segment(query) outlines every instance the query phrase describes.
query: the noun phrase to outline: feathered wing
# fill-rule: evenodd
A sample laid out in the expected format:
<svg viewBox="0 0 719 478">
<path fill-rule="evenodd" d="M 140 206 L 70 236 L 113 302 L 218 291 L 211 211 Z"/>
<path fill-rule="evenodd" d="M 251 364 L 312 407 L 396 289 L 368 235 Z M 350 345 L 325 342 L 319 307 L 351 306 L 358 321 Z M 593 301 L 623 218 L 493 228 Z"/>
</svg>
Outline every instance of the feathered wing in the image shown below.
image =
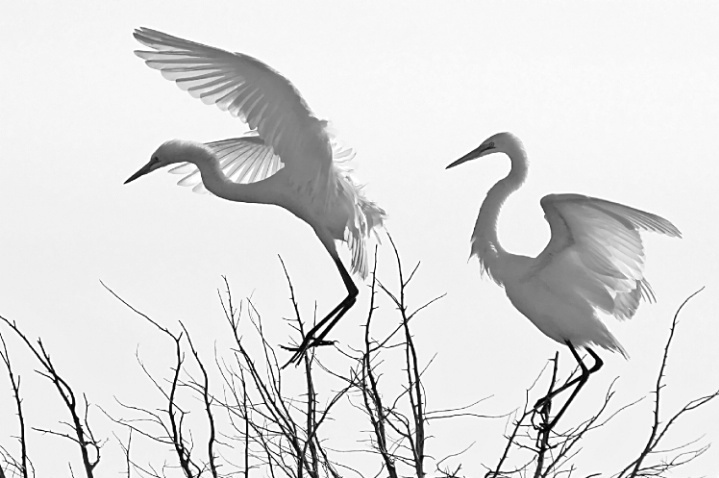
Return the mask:
<svg viewBox="0 0 719 478">
<path fill-rule="evenodd" d="M 634 315 L 640 299 L 653 300 L 654 296 L 648 283 L 643 277 L 644 261 L 643 246 L 639 234 L 640 230 L 656 232 L 675 237 L 681 237 L 680 231 L 670 222 L 656 215 L 608 201 L 575 194 L 546 195 L 541 201 L 552 234 L 549 244 L 536 260 L 540 269 L 560 259 L 577 261 L 586 274 L 577 277 L 574 284 L 593 305 L 621 319 L 628 319 Z"/>
<path fill-rule="evenodd" d="M 365 277 L 367 273 L 365 241 L 369 231 L 382 224 L 385 212 L 366 198 L 350 179 L 348 163 L 354 156 L 354 152 L 337 141 L 328 130 L 326 122 L 316 118 L 298 92 L 288 80 L 267 65 L 252 57 L 239 53 L 233 53 L 145 28 L 134 31 L 134 38 L 154 51 L 135 51 L 136 55 L 143 59 L 148 66 L 161 71 L 162 75 L 207 104 L 214 104 L 247 122 L 253 131 L 241 137 L 206 144 L 218 157 L 222 170 L 233 182 L 244 183 L 258 181 L 272 175 L 285 166 L 292 169 L 292 179 L 299 184 L 314 183 L 308 188 L 323 196 L 322 201 L 329 201 L 332 195 L 327 194 L 333 185 L 348 203 L 350 216 L 345 229 L 345 238 L 352 252 L 352 270 Z M 174 168 L 170 172 L 186 175 L 178 184 L 189 186 L 200 193 L 204 190 L 199 173 L 194 166 L 185 164 Z"/>
<path fill-rule="evenodd" d="M 139 28 L 134 33 L 135 39 L 155 51 L 135 51 L 136 55 L 143 59 L 148 66 L 161 71 L 164 77 L 176 83 L 179 87 L 207 104 L 214 104 L 247 122 L 282 160 L 285 165 L 300 166 L 303 171 L 309 174 L 317 174 L 328 171 L 331 163 L 329 137 L 325 130 L 326 123 L 316 118 L 298 92 L 288 80 L 267 65 L 252 57 L 238 53 L 233 53 L 145 28 Z"/>
<path fill-rule="evenodd" d="M 229 180 L 239 184 L 247 184 L 263 180 L 275 174 L 284 166 L 280 157 L 274 153 L 272 147 L 266 144 L 256 131 L 250 131 L 240 137 L 205 143 L 217 158 L 221 170 Z M 194 164 L 185 163 L 167 170 L 173 174 L 180 174 L 184 176 L 177 184 L 184 187 L 192 187 L 194 192 L 203 193 L 207 192 L 202 182 L 200 171 Z M 354 150 L 332 137 L 331 144 L 333 158 L 339 169 L 349 173 L 348 165 L 355 155 Z"/>
<path fill-rule="evenodd" d="M 264 142 L 256 131 L 251 131 L 241 137 L 211 142 L 205 144 L 213 153 L 219 162 L 220 168 L 228 179 L 239 184 L 247 184 L 263 180 L 279 171 L 283 166 L 279 156 L 274 153 L 273 149 Z M 202 182 L 199 169 L 192 163 L 186 163 L 169 169 L 169 173 L 185 175 L 177 184 L 186 187 L 192 187 L 194 192 L 202 193 L 207 192 Z"/>
</svg>

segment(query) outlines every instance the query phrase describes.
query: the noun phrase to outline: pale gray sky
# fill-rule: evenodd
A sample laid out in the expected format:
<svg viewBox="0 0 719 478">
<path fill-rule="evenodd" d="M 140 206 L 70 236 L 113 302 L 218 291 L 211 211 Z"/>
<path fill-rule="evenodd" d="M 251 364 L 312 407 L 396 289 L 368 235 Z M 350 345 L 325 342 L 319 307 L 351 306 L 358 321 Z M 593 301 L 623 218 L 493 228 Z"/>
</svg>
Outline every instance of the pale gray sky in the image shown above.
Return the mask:
<svg viewBox="0 0 719 478">
<path fill-rule="evenodd" d="M 356 173 L 369 196 L 388 211 L 388 225 L 407 265 L 423 262 L 411 299 L 416 305 L 444 292 L 448 294 L 414 325 L 424 361 L 438 354 L 425 379 L 431 407 L 443 408 L 494 394 L 484 413 L 506 412 L 522 403 L 524 389 L 558 348 L 565 365 L 572 360 L 567 350 L 541 334 L 511 306 L 500 287 L 480 277 L 476 260 L 467 262 L 470 235 L 479 205 L 489 187 L 508 170 L 508 160 L 498 155 L 445 172 L 444 167 L 497 131 L 510 130 L 524 140 L 531 162 L 528 182 L 507 204 L 500 219 L 500 236 L 508 250 L 535 256 L 550 237 L 538 200 L 546 193 L 575 192 L 612 200 L 663 215 L 683 230 L 682 241 L 646 235 L 647 273 L 659 302 L 643 305 L 632 322 L 610 324 L 632 359 L 604 353 L 606 368 L 582 391 L 581 400 L 596 405 L 610 380 L 619 375 L 617 401 L 637 399 L 651 389 L 671 314 L 689 293 L 708 286 L 685 310 L 668 373 L 666 412 L 717 387 L 717 233 L 716 174 L 719 108 L 719 6 L 710 2 L 396 2 L 342 4 L 335 2 L 172 2 L 70 2 L 16 2 L 4 6 L 0 22 L 2 109 L 0 179 L 0 314 L 17 322 L 30 337 L 41 336 L 61 371 L 95 403 L 111 406 L 114 396 L 140 405 L 150 391 L 134 359 L 136 348 L 160 374 L 169 364 L 167 343 L 101 288 L 100 279 L 141 310 L 168 326 L 182 319 L 207 352 L 226 332 L 216 294 L 226 274 L 237 299 L 252 294 L 276 343 L 286 343 L 290 328 L 278 317 L 291 315 L 278 253 L 289 267 L 305 315 L 329 310 L 345 293 L 334 267 L 309 227 L 279 208 L 231 203 L 174 186 L 178 177 L 158 172 L 125 187 L 122 182 L 145 162 L 160 143 L 172 137 L 208 141 L 236 136 L 247 128 L 237 120 L 190 97 L 134 57 L 133 28 L 143 26 L 259 58 L 293 81 L 317 115 L 330 119 L 341 138 L 357 150 Z M 503 422 L 452 422 L 432 427 L 437 456 L 478 442 L 463 460 L 466 475 L 478 476 L 500 451 Z M 35 427 L 51 427 L 62 414 L 49 385 L 30 371 L 37 365 L 15 340 L 9 344 L 24 386 L 26 407 Z M 586 473 L 606 470 L 608 449 L 620 439 L 636 443 L 651 419 L 647 408 L 635 421 L 605 429 L 585 445 Z M 715 405 L 683 423 L 678 442 L 705 432 L 705 443 L 719 441 L 719 406 Z M 37 462 L 39 476 L 65 467 L 69 446 L 52 437 L 33 437 L 32 445 L 46 450 Z M 344 343 L 356 343 L 368 303 L 367 287 L 361 287 L 361 299 L 332 334 Z M 0 380 L 0 440 L 7 445 L 14 420 L 5 373 Z M 120 449 L 111 442 L 103 458 L 103 477 L 122 470 Z M 685 474 L 715 474 L 719 468 L 719 446 Z M 385 243 L 380 254 L 382 275 L 392 277 L 391 252 Z M 610 457 L 620 463 L 632 453 L 623 447 Z M 101 434 L 110 437 L 108 421 L 99 416 Z M 330 349 L 322 357 L 332 363 Z"/>
</svg>

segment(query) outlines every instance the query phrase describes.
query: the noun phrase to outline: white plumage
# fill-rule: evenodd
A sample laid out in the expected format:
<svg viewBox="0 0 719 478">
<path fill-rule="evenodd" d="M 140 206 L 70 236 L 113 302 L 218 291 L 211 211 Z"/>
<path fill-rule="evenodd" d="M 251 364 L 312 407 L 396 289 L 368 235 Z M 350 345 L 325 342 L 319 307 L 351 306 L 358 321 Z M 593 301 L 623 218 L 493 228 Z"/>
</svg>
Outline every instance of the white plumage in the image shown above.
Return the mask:
<svg viewBox="0 0 719 478">
<path fill-rule="evenodd" d="M 475 150 L 451 164 L 448 168 L 491 153 L 502 152 L 508 155 L 512 163 L 510 174 L 491 188 L 481 208 L 472 236 L 472 255 L 478 256 L 482 269 L 504 288 L 511 302 L 543 332 L 560 343 L 571 342 L 574 346 L 595 345 L 625 353 L 619 343 L 596 316 L 595 308 L 621 319 L 628 319 L 634 315 L 640 299 L 653 300 L 653 293 L 643 275 L 644 252 L 639 230 L 650 231 L 681 237 L 679 230 L 667 220 L 652 214 L 609 201 L 576 194 L 550 194 L 541 199 L 541 203 L 551 230 L 551 239 L 543 251 L 535 258 L 513 254 L 504 250 L 497 238 L 497 218 L 504 200 L 523 183 L 527 172 L 527 157 L 520 140 L 509 133 L 499 133 L 486 140 Z"/>
<path fill-rule="evenodd" d="M 510 133 L 500 133 L 490 137 L 474 150 L 451 164 L 447 168 L 496 152 L 505 153 L 511 160 L 511 172 L 491 188 L 482 204 L 472 236 L 471 254 L 478 256 L 482 270 L 503 287 L 512 304 L 547 336 L 569 347 L 582 369 L 582 376 L 554 392 L 552 396 L 574 383 L 580 382 L 574 393 L 557 417 L 556 421 L 591 373 L 600 369 L 602 362 L 589 346 L 593 344 L 626 355 L 626 351 L 598 317 L 596 312 L 601 311 L 621 319 L 630 319 L 636 312 L 640 299 L 653 300 L 654 296 L 644 276 L 644 251 L 639 231 L 651 231 L 681 238 L 679 230 L 670 222 L 658 216 L 613 202 L 575 194 L 550 194 L 541 199 L 541 203 L 551 230 L 551 239 L 543 251 L 535 258 L 509 253 L 499 243 L 497 233 L 497 217 L 506 198 L 521 186 L 527 175 L 527 156 L 520 140 Z M 590 372 L 576 353 L 575 346 L 583 346 L 596 361 Z"/>
<path fill-rule="evenodd" d="M 367 198 L 351 178 L 346 163 L 355 156 L 352 150 L 341 145 L 328 131 L 327 122 L 316 118 L 291 82 L 263 63 L 242 53 L 233 53 L 145 28 L 140 28 L 134 32 L 135 39 L 153 50 L 134 52 L 149 66 L 206 104 L 213 104 L 246 122 L 252 130 L 239 137 L 206 143 L 172 140 L 161 145 L 146 165 L 128 179 L 126 183 L 157 169 L 175 163 L 185 163 L 173 168 L 171 172 L 185 175 L 178 184 L 191 187 L 198 192 L 208 191 L 217 196 L 234 201 L 273 204 L 285 208 L 310 225 L 334 261 L 349 295 L 309 332 L 291 360 L 298 360 L 309 347 L 319 344 L 333 326 L 355 302 L 358 291 L 336 252 L 335 240 L 346 241 L 352 252 L 352 271 L 365 278 L 368 272 L 366 242 L 369 233 L 382 225 L 386 213 Z"/>
</svg>

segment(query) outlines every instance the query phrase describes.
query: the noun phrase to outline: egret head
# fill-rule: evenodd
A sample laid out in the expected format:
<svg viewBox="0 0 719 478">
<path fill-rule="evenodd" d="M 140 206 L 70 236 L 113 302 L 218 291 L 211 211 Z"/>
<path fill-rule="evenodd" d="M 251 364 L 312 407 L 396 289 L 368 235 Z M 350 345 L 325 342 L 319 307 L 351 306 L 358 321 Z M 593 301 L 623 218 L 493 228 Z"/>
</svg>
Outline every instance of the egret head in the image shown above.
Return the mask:
<svg viewBox="0 0 719 478">
<path fill-rule="evenodd" d="M 152 155 L 150 161 L 139 170 L 126 180 L 124 184 L 130 183 L 136 179 L 153 171 L 174 163 L 178 163 L 189 162 L 196 163 L 202 155 L 202 153 L 207 153 L 205 146 L 201 144 L 179 140 L 171 140 L 162 144 Z"/>
<path fill-rule="evenodd" d="M 515 151 L 523 149 L 522 143 L 517 137 L 510 133 L 502 132 L 491 136 L 481 143 L 480 146 L 447 166 L 446 169 L 448 169 L 468 161 L 475 159 L 494 153 L 502 152 L 512 157 Z"/>
</svg>

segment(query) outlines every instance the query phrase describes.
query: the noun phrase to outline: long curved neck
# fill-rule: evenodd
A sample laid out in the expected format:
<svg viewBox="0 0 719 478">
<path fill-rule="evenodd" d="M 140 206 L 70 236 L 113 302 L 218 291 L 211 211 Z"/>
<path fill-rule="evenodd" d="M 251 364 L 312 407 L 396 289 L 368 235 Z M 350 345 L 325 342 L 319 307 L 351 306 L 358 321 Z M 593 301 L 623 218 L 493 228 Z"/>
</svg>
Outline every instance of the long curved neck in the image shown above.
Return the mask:
<svg viewBox="0 0 719 478">
<path fill-rule="evenodd" d="M 503 282 L 501 272 L 499 268 L 502 262 L 509 254 L 501 245 L 498 239 L 497 228 L 498 215 L 507 197 L 519 188 L 526 178 L 528 170 L 528 161 L 525 151 L 520 145 L 506 152 L 511 161 L 511 169 L 508 175 L 499 181 L 489 190 L 485 199 L 481 206 L 472 236 L 471 254 L 478 256 L 482 269 L 498 282 Z"/>
<path fill-rule="evenodd" d="M 225 174 L 221 171 L 219 163 L 215 156 L 203 145 L 198 145 L 192 151 L 192 156 L 186 159 L 197 166 L 200 171 L 202 181 L 207 190 L 217 196 L 231 201 L 253 203 L 275 203 L 272 193 L 272 189 L 267 183 L 269 178 L 258 182 L 247 184 L 236 183 L 228 179 Z"/>
</svg>

